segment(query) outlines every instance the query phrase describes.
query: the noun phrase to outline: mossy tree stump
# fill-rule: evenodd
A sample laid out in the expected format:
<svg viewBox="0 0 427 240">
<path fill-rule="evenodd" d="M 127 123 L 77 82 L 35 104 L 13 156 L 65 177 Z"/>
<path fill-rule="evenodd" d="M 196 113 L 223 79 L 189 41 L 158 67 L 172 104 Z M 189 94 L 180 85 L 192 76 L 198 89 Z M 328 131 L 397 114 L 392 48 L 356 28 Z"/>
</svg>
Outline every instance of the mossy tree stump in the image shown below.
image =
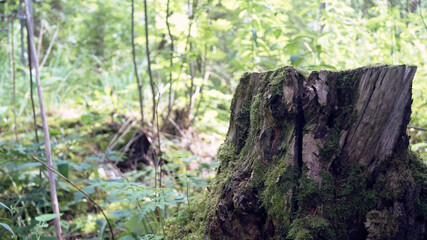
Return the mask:
<svg viewBox="0 0 427 240">
<path fill-rule="evenodd" d="M 215 182 L 201 202 L 193 209 L 192 220 L 183 220 L 171 226 L 171 236 L 178 238 L 185 236 L 195 239 L 374 239 L 426 239 L 427 195 L 427 169 L 424 163 L 408 150 L 409 140 L 406 131 L 411 112 L 411 89 L 416 67 L 403 65 L 395 66 L 383 65 L 338 72 L 326 71 L 308 73 L 291 67 L 285 67 L 266 72 L 244 74 L 236 90 L 231 106 L 230 125 L 226 140 L 217 153 L 220 164 Z"/>
</svg>

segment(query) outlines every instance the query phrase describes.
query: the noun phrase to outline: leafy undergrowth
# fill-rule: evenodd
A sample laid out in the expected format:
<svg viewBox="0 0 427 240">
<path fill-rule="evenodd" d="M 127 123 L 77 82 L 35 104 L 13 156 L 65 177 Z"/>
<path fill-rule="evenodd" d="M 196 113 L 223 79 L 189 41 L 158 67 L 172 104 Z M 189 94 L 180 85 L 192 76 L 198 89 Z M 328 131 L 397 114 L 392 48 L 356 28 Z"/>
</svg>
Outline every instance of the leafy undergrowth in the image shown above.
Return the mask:
<svg viewBox="0 0 427 240">
<path fill-rule="evenodd" d="M 102 207 L 112 225 L 115 239 L 129 240 L 134 239 L 163 239 L 167 219 L 186 209 L 191 209 L 192 204 L 201 192 L 205 191 L 207 185 L 215 174 L 216 163 L 213 159 L 216 149 L 222 136 L 200 133 L 194 129 L 183 130 L 180 137 L 161 134 L 161 145 L 163 164 L 161 168 L 161 178 L 152 158 L 158 159 L 158 143 L 156 132 L 147 131 L 153 141 L 144 154 L 147 159 L 137 159 L 128 152 L 137 151 L 138 147 L 131 144 L 138 132 L 138 121 L 122 115 L 91 112 L 72 119 L 61 118 L 52 114 L 49 118 L 55 169 L 78 186 L 89 195 Z M 54 239 L 53 219 L 47 175 L 47 169 L 37 162 L 33 160 L 33 156 L 44 160 L 44 147 L 42 143 L 36 144 L 30 143 L 36 134 L 19 134 L 20 142 L 15 142 L 13 134 L 3 135 L 6 141 L 0 141 L 0 233 L 0 239 Z M 103 239 L 110 239 L 111 230 L 99 209 L 79 191 L 57 176 L 57 190 L 59 201 L 63 234 L 68 239 L 94 238 Z M 24 129 L 31 129 L 30 123 L 20 126 L 19 132 L 25 132 Z"/>
</svg>

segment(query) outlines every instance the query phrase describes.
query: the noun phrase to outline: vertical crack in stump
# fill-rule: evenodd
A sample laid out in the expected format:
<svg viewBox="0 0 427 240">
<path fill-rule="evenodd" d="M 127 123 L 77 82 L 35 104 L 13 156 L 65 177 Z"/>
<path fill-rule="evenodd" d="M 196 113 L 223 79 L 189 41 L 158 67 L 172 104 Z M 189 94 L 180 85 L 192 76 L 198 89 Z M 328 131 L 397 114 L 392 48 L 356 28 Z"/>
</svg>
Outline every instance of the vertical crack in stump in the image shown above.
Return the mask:
<svg viewBox="0 0 427 240">
<path fill-rule="evenodd" d="M 304 79 L 296 77 L 298 78 L 296 79 L 297 85 L 297 93 L 295 97 L 297 112 L 295 120 L 295 138 L 294 159 L 294 163 L 297 170 L 300 175 L 302 172 L 303 160 L 302 156 L 303 146 L 303 128 L 305 123 L 304 121 L 303 102 L 302 104 L 303 92 L 303 87 Z"/>
<path fill-rule="evenodd" d="M 292 69 L 290 76 L 295 83 L 296 94 L 294 96 L 294 102 L 296 106 L 296 114 L 294 122 L 295 135 L 294 154 L 294 166 L 296 174 L 294 178 L 294 186 L 292 190 L 292 199 L 291 220 L 296 219 L 296 212 L 298 209 L 298 202 L 296 197 L 299 192 L 299 180 L 302 176 L 303 158 L 303 129 L 305 124 L 303 106 L 303 96 L 304 92 L 303 85 L 304 87 L 305 78 Z"/>
</svg>

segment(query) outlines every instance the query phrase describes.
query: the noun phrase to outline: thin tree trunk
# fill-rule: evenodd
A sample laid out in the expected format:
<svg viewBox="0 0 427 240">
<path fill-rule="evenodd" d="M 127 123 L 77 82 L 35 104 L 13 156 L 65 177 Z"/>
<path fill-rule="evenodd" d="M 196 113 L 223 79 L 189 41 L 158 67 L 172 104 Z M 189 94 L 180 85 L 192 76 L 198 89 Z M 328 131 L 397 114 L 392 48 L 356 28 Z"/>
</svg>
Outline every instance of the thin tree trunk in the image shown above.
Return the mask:
<svg viewBox="0 0 427 240">
<path fill-rule="evenodd" d="M 184 56 L 182 60 L 181 61 L 180 67 L 177 79 L 174 81 L 180 81 L 180 76 L 181 78 L 182 71 L 184 67 L 184 63 L 187 61 L 188 57 L 188 48 L 190 41 L 191 32 L 193 21 L 190 19 L 192 19 L 189 15 L 189 20 L 188 31 L 187 35 L 186 40 L 184 51 Z M 191 97 L 190 100 L 191 102 Z"/>
<path fill-rule="evenodd" d="M 189 60 L 190 74 L 190 87 L 188 91 L 189 91 L 189 103 L 187 111 L 187 116 L 188 120 L 190 118 L 190 114 L 193 108 L 194 104 L 194 82 L 194 77 L 195 73 L 194 68 L 194 62 L 191 56 Z M 191 41 L 190 43 L 190 47 L 189 51 L 191 54 L 193 47 L 193 45 Z"/>
<path fill-rule="evenodd" d="M 33 89 L 33 85 L 32 66 L 32 60 L 30 44 L 30 36 L 31 34 L 27 26 L 27 45 L 28 61 L 29 77 L 30 83 L 29 81 L 30 87 L 30 94 L 31 102 L 33 117 L 33 122 L 35 135 L 36 143 L 39 143 L 38 131 L 37 124 L 37 118 L 35 110 L 34 98 Z"/>
<path fill-rule="evenodd" d="M 15 65 L 14 46 L 14 19 L 12 16 L 11 20 L 11 24 L 10 41 L 11 41 L 10 48 L 10 52 L 12 67 L 11 71 L 12 75 L 13 89 L 12 91 L 14 108 L 13 110 L 14 118 L 14 127 L 13 129 L 15 137 L 15 141 L 18 142 L 17 120 L 17 115 L 16 96 L 16 88 L 15 69 Z"/>
<path fill-rule="evenodd" d="M 166 121 L 169 119 L 172 109 L 173 101 L 172 97 L 173 97 L 172 77 L 173 60 L 174 50 L 174 43 L 173 36 L 172 36 L 169 22 L 170 12 L 169 13 L 170 7 L 170 0 L 167 1 L 166 20 L 166 24 L 168 32 L 169 37 L 171 42 L 170 47 L 170 63 L 169 82 L 169 91 L 168 106 L 168 110 L 166 118 L 165 117 Z"/>
<path fill-rule="evenodd" d="M 29 35 L 30 41 L 30 47 L 33 58 L 35 60 L 34 63 L 36 74 L 36 82 L 38 94 L 40 108 L 42 120 L 44 135 L 45 152 L 46 156 L 46 161 L 48 166 L 52 167 L 52 162 L 50 138 L 49 133 L 42 95 L 42 91 L 40 81 L 40 75 L 39 71 L 38 58 L 34 42 L 33 35 Z M 59 214 L 59 207 L 56 190 L 55 180 L 53 172 L 50 169 L 48 172 L 48 178 L 49 182 L 52 201 L 52 205 L 53 213 Z M 33 29 L 29 7 L 29 0 L 25 0 L 25 8 L 28 28 L 30 33 L 32 33 Z M 54 220 L 55 230 L 56 236 L 58 240 L 62 240 L 62 232 L 61 227 L 60 218 L 58 215 Z"/>
<path fill-rule="evenodd" d="M 132 0 L 131 3 L 131 9 L 132 7 L 131 14 L 131 37 L 132 51 L 133 63 L 134 67 L 134 71 L 138 87 L 139 96 L 139 100 L 141 119 L 141 127 L 143 126 L 144 120 L 143 102 L 142 85 L 139 77 L 137 65 L 136 60 L 136 55 L 134 37 L 135 39 L 134 28 L 134 11 L 135 13 L 134 4 L 134 0 Z"/>
<path fill-rule="evenodd" d="M 188 90 L 189 94 L 189 102 L 188 107 L 186 113 L 186 117 L 189 118 L 191 110 L 192 110 L 194 102 L 193 99 L 194 78 L 194 65 L 192 57 L 190 56 L 189 60 L 190 80 L 190 86 Z M 188 0 L 187 5 L 188 3 L 188 13 L 189 25 L 187 37 L 187 43 L 185 43 L 189 45 L 189 53 L 191 54 L 193 47 L 191 40 L 191 30 L 194 19 L 194 7 L 193 9 L 194 2 L 190 4 L 190 0 Z M 188 54 L 187 52 L 186 50 L 186 54 Z"/>
<path fill-rule="evenodd" d="M 153 104 L 152 109 L 152 122 L 154 126 L 156 106 L 155 93 L 155 89 L 154 82 L 151 69 L 150 49 L 149 45 L 149 41 L 148 22 L 147 3 L 147 0 L 144 0 L 144 8 L 145 16 L 144 14 L 145 20 L 145 31 L 146 47 L 147 63 L 148 67 L 148 71 L 150 82 L 151 89 L 152 93 L 152 100 Z"/>
<path fill-rule="evenodd" d="M 200 98 L 197 104 L 195 112 L 193 119 L 195 119 L 198 115 L 200 106 L 203 101 L 204 94 L 203 90 L 206 83 L 209 78 L 210 73 L 209 73 L 206 71 L 207 67 L 207 44 L 205 44 L 204 54 L 203 59 L 204 57 L 203 64 L 203 69 L 202 71 L 205 76 L 201 86 L 199 94 L 200 94 Z"/>
<path fill-rule="evenodd" d="M 20 34 L 21 52 L 21 60 L 22 66 L 25 66 L 25 50 L 24 35 L 25 21 L 23 17 L 21 17 L 20 20 Z M 24 15 L 25 15 L 22 8 L 22 0 L 20 0 L 19 7 L 19 15 L 23 16 Z M 22 71 L 22 72 L 25 78 L 25 71 Z"/>
</svg>

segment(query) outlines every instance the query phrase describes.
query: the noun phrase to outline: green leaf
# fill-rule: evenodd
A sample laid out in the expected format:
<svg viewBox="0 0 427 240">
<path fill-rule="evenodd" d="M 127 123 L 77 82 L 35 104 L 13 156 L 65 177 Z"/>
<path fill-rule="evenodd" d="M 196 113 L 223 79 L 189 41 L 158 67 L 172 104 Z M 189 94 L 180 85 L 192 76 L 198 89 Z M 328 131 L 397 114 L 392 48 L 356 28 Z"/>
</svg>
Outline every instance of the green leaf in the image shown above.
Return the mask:
<svg viewBox="0 0 427 240">
<path fill-rule="evenodd" d="M 68 230 L 70 227 L 70 223 L 66 222 L 68 221 L 62 220 L 60 221 L 62 228 L 63 228 Z M 64 210 L 64 208 L 61 209 Z"/>
<path fill-rule="evenodd" d="M 86 193 L 90 195 L 91 194 L 95 192 L 95 188 L 92 186 L 88 186 L 81 189 L 86 192 Z M 74 197 L 74 201 L 76 202 L 83 198 L 84 196 L 85 198 L 85 195 L 79 191 L 79 192 L 76 193 Z"/>
<path fill-rule="evenodd" d="M 4 223 L 0 223 L 0 225 L 4 227 L 6 229 L 14 236 L 15 236 L 15 235 L 11 227 L 8 225 Z"/>
<path fill-rule="evenodd" d="M 276 28 L 278 29 L 273 30 L 273 33 L 276 39 L 277 40 L 280 36 L 282 34 L 282 30 L 280 28 Z"/>
<path fill-rule="evenodd" d="M 58 164 L 58 169 L 59 173 L 60 173 L 67 178 L 68 178 L 69 166 L 69 164 L 67 163 L 63 164 Z"/>
<path fill-rule="evenodd" d="M 295 55 L 291 55 L 290 58 L 291 64 L 294 66 L 299 66 L 303 60 L 305 58 L 301 57 L 303 55 L 301 54 L 293 54 Z"/>
<path fill-rule="evenodd" d="M 58 213 L 56 214 L 44 214 L 36 217 L 35 219 L 40 222 L 46 222 L 51 220 L 59 216 L 61 216 L 64 214 L 62 213 Z"/>
<path fill-rule="evenodd" d="M 136 234 L 141 235 L 143 234 L 145 230 L 144 229 L 143 223 L 138 223 L 138 217 L 137 215 L 133 215 L 128 221 L 124 223 L 124 226 L 130 230 L 132 232 Z"/>
<path fill-rule="evenodd" d="M 4 204 L 5 203 L 0 202 L 0 209 L 2 207 L 8 209 L 12 215 L 12 210 Z"/>
<path fill-rule="evenodd" d="M 103 237 L 105 230 L 105 229 L 107 225 L 107 221 L 104 219 L 97 219 L 96 222 L 97 225 L 100 230 L 101 235 L 100 233 L 99 238 L 100 240 L 104 239 Z"/>
<path fill-rule="evenodd" d="M 95 161 L 99 162 L 103 161 L 100 157 L 96 156 L 88 156 L 86 159 L 86 160 L 91 161 Z"/>
<path fill-rule="evenodd" d="M 108 155 L 108 159 L 111 161 L 123 162 L 121 161 L 123 161 L 121 157 L 119 156 L 114 155 L 110 155 L 109 157 Z"/>
<path fill-rule="evenodd" d="M 116 209 L 118 210 L 115 210 L 109 214 L 111 217 L 120 218 L 124 217 L 129 215 L 129 211 L 121 209 Z"/>
<path fill-rule="evenodd" d="M 88 169 L 92 167 L 94 165 L 89 164 L 91 163 L 86 162 L 82 162 L 78 164 L 73 164 L 71 165 L 76 171 L 81 172 Z"/>
</svg>

